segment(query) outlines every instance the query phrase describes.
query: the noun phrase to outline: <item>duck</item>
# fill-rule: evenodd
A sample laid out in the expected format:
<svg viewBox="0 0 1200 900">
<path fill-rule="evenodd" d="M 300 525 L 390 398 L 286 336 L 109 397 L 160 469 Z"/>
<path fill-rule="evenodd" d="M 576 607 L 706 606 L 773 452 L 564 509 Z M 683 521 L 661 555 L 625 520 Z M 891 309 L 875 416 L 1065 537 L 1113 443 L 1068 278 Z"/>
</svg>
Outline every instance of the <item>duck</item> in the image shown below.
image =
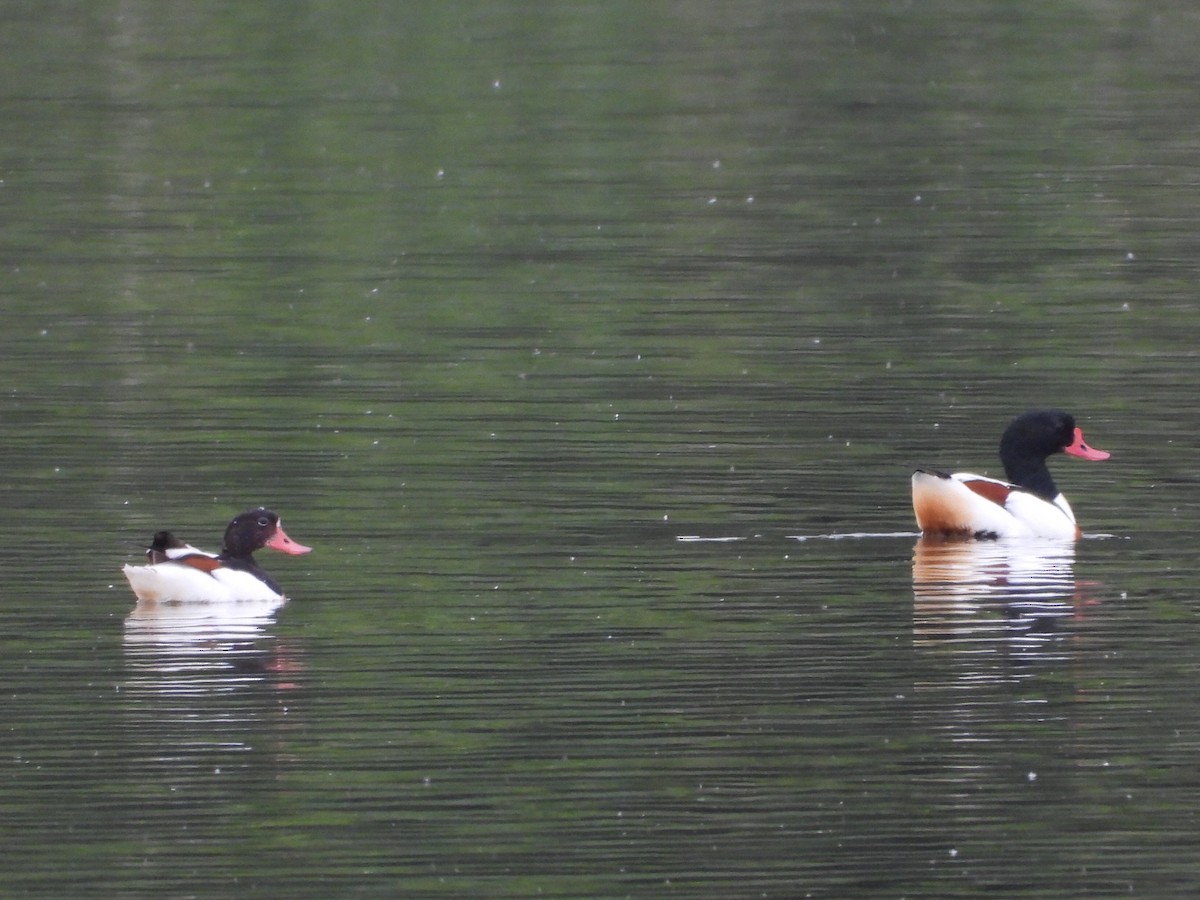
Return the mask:
<svg viewBox="0 0 1200 900">
<path fill-rule="evenodd" d="M 1112 454 L 1089 445 L 1072 415 L 1058 409 L 1035 409 L 1014 417 L 1001 436 L 999 451 L 1007 482 L 971 473 L 950 473 L 921 467 L 912 474 L 912 502 L 918 526 L 924 535 L 983 539 L 1040 538 L 1075 541 L 1083 535 L 1069 503 L 1057 487 L 1046 464 L 1047 458 L 1060 452 L 1086 460 L 1103 461 Z"/>
<path fill-rule="evenodd" d="M 146 553 L 149 564 L 142 566 L 124 565 L 123 571 L 137 599 L 146 602 L 204 602 L 282 600 L 286 598 L 279 584 L 257 565 L 252 554 L 265 547 L 291 555 L 308 554 L 312 549 L 291 539 L 282 527 L 279 515 L 270 509 L 259 507 L 236 515 L 226 528 L 220 554 L 211 554 L 186 544 L 169 531 L 156 532 Z"/>
</svg>

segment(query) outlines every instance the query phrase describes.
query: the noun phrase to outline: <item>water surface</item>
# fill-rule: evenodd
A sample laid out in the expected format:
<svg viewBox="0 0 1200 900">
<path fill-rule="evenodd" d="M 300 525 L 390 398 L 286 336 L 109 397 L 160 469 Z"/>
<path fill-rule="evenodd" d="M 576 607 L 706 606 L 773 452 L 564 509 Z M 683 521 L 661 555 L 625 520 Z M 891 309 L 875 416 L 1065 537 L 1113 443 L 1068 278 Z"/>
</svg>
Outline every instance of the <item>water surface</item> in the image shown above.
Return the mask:
<svg viewBox="0 0 1200 900">
<path fill-rule="evenodd" d="M 951 1 L 919 7 L 579 4 L 544 10 L 474 2 L 378 11 L 279 4 L 11 10 L 0 36 L 0 203 L 3 207 L 0 354 L 7 590 L 0 596 L 5 891 L 17 896 L 403 896 L 530 897 L 1158 896 L 1190 892 L 1197 872 L 1194 552 L 1197 311 L 1193 168 L 1195 16 L 1180 3 L 1148 11 Z M 929 546 L 914 534 L 907 477 L 915 464 L 999 474 L 995 443 L 1011 415 L 1036 404 L 1070 409 L 1109 462 L 1052 461 L 1088 537 L 1072 547 Z M 161 527 L 212 550 L 232 515 L 258 503 L 275 508 L 312 555 L 261 559 L 292 597 L 279 607 L 138 608 L 119 571 Z"/>
</svg>

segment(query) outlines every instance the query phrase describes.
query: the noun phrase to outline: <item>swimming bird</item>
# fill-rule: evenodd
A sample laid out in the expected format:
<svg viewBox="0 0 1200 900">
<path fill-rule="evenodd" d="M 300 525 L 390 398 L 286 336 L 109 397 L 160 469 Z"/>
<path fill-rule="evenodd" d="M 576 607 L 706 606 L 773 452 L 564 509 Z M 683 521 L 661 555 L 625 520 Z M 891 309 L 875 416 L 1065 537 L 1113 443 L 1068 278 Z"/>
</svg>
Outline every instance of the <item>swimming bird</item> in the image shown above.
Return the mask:
<svg viewBox="0 0 1200 900">
<path fill-rule="evenodd" d="M 124 565 L 123 571 L 139 601 L 205 602 L 282 599 L 284 595 L 280 587 L 254 560 L 253 553 L 265 547 L 291 555 L 307 554 L 311 549 L 292 540 L 282 528 L 279 516 L 271 510 L 261 507 L 238 514 L 226 528 L 220 554 L 210 554 L 185 544 L 167 530 L 156 533 L 146 554 L 151 564 L 143 566 Z"/>
<path fill-rule="evenodd" d="M 1008 481 L 1003 481 L 969 473 L 947 473 L 932 469 L 918 469 L 912 476 L 912 501 L 918 525 L 924 534 L 985 538 L 1032 537 L 1077 540 L 1082 534 L 1069 503 L 1054 483 L 1045 460 L 1058 451 L 1087 460 L 1106 460 L 1111 454 L 1089 446 L 1071 414 L 1058 410 L 1033 410 L 1016 417 L 1005 429 L 998 450 Z"/>
</svg>

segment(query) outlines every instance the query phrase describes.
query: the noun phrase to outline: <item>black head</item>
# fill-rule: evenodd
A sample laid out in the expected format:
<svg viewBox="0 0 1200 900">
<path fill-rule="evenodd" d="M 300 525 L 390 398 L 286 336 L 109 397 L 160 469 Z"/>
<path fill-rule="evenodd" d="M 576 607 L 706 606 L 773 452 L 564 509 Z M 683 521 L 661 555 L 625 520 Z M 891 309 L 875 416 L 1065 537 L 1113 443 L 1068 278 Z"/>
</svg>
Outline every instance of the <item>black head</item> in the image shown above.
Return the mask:
<svg viewBox="0 0 1200 900">
<path fill-rule="evenodd" d="M 268 509 L 261 507 L 242 512 L 230 522 L 225 532 L 221 551 L 223 556 L 240 557 L 247 557 L 265 546 L 274 534 L 278 526 L 280 516 Z"/>
<path fill-rule="evenodd" d="M 229 524 L 224 536 L 221 556 L 228 558 L 248 558 L 257 550 L 267 547 L 295 555 L 309 552 L 310 548 L 298 544 L 290 539 L 282 529 L 279 515 L 268 509 L 261 507 L 238 514 Z"/>
<path fill-rule="evenodd" d="M 1060 410 L 1031 410 L 1017 417 L 1008 426 L 1002 436 L 1000 444 L 1000 455 L 1003 460 L 1006 452 L 1033 455 L 1042 460 L 1049 456 L 1062 450 L 1073 443 L 1076 425 L 1073 416 Z"/>
<path fill-rule="evenodd" d="M 1060 410 L 1032 410 L 1019 416 L 1010 423 L 1001 437 L 999 452 L 1009 481 L 1050 500 L 1057 496 L 1058 492 L 1045 464 L 1047 457 L 1063 451 L 1083 459 L 1100 460 L 1108 458 L 1109 454 L 1088 446 L 1084 441 L 1081 430 L 1077 427 L 1073 416 Z"/>
</svg>

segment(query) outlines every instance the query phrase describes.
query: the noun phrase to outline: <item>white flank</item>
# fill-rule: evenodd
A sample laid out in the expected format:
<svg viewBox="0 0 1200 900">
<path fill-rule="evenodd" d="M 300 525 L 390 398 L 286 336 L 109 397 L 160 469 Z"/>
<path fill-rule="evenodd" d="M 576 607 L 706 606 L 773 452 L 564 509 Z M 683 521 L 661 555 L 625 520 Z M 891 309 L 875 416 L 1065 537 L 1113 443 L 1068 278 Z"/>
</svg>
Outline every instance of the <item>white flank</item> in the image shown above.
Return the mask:
<svg viewBox="0 0 1200 900">
<path fill-rule="evenodd" d="M 1074 540 L 1076 536 L 1076 523 L 1068 503 L 1061 494 L 1051 503 L 1020 489 L 1011 490 L 1003 507 L 971 490 L 962 482 L 971 480 L 986 481 L 1008 486 L 1003 482 L 968 473 L 955 473 L 948 478 L 918 471 L 913 476 L 914 497 L 920 494 L 923 501 L 942 510 L 944 516 L 967 532 L 992 534 L 1000 538 L 1045 538 Z"/>
<path fill-rule="evenodd" d="M 123 571 L 139 601 L 154 602 L 226 602 L 282 599 L 263 582 L 249 573 L 227 569 L 218 569 L 209 574 L 183 564 L 167 562 L 154 565 L 140 566 L 124 565 Z"/>
</svg>

